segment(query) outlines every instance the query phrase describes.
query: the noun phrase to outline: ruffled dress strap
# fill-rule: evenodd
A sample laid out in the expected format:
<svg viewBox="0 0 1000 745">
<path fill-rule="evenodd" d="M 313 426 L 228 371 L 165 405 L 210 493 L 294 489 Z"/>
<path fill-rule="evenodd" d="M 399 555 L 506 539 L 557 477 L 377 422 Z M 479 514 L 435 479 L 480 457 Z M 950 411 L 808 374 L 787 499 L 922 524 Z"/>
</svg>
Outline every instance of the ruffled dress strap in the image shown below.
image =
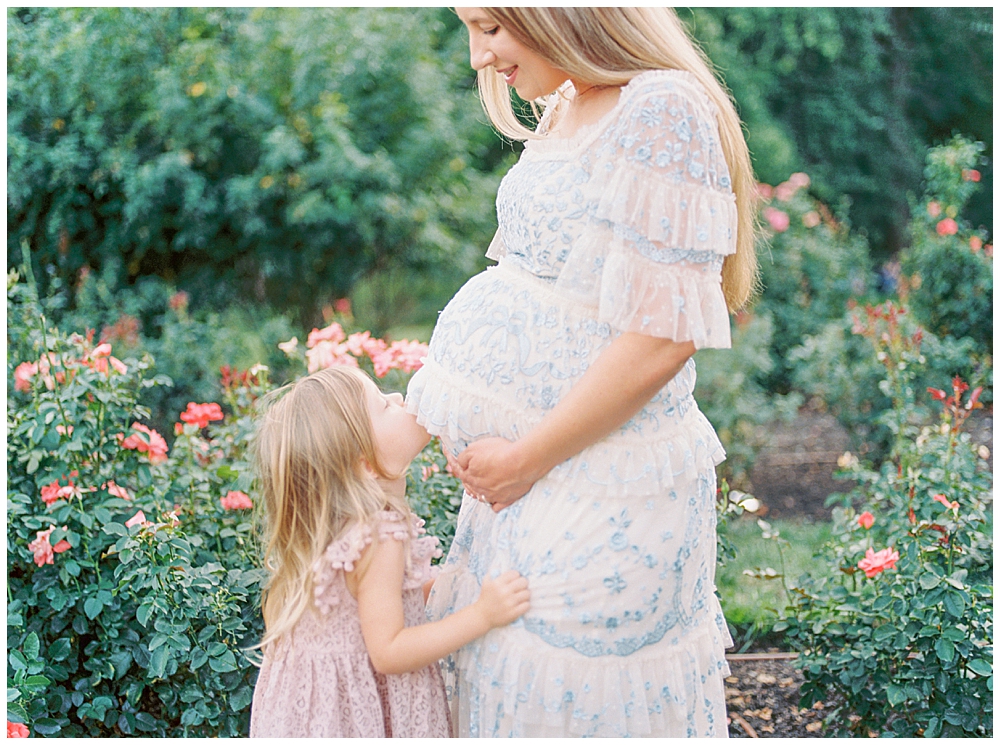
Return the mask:
<svg viewBox="0 0 1000 745">
<path fill-rule="evenodd" d="M 409 548 L 403 582 L 403 590 L 420 589 L 426 581 L 437 578 L 438 568 L 432 565 L 432 560 L 442 556 L 438 538 L 427 535 L 424 526 L 424 521 L 412 513 L 408 516 L 404 516 L 397 512 L 386 510 L 379 514 L 378 528 L 380 541 L 393 540 L 401 541 L 409 540 Z"/>
<path fill-rule="evenodd" d="M 622 92 L 619 114 L 594 142 L 591 149 L 595 176 L 605 184 L 592 214 L 597 225 L 580 239 L 569 256 L 555 286 L 582 301 L 597 300 L 599 319 L 618 329 L 694 343 L 696 347 L 730 347 L 729 315 L 721 287 L 722 259 L 736 250 L 737 211 L 728 168 L 722 151 L 715 107 L 697 81 L 688 73 L 664 70 L 647 72 L 635 77 Z"/>
<path fill-rule="evenodd" d="M 369 522 L 353 524 L 336 540 L 331 543 L 314 565 L 314 599 L 319 610 L 325 614 L 330 612 L 343 601 L 348 594 L 343 578 L 344 573 L 353 571 L 364 552 L 373 540 L 373 527 Z M 432 560 L 443 556 L 436 537 L 426 535 L 423 520 L 412 514 L 407 517 L 393 510 L 384 510 L 375 518 L 375 525 L 380 543 L 389 540 L 410 541 L 403 583 L 403 590 L 419 588 L 427 581 L 436 578 L 438 571 L 437 567 L 432 565 Z"/>
</svg>

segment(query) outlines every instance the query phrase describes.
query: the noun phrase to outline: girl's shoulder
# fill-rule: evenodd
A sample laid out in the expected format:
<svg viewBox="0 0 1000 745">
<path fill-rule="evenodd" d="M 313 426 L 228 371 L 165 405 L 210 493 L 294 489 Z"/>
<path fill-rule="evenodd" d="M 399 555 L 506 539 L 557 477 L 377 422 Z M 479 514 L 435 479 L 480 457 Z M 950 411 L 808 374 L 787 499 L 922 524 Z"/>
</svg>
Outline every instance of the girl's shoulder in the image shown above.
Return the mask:
<svg viewBox="0 0 1000 745">
<path fill-rule="evenodd" d="M 415 584 L 421 584 L 432 576 L 431 560 L 442 555 L 436 537 L 426 535 L 424 521 L 412 513 L 404 515 L 397 511 L 386 508 L 368 521 L 357 521 L 346 528 L 336 540 L 332 541 L 314 567 L 317 602 L 323 596 L 329 594 L 327 588 L 345 573 L 353 572 L 370 544 L 378 537 L 379 542 L 390 540 L 409 542 L 406 574 L 404 590 Z"/>
</svg>

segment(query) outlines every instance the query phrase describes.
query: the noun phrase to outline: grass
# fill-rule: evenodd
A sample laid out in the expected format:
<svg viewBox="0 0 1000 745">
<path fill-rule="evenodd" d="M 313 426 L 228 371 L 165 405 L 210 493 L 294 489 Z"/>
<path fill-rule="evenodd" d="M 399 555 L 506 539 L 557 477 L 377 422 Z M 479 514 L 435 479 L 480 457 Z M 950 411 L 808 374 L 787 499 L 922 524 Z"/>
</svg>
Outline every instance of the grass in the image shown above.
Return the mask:
<svg viewBox="0 0 1000 745">
<path fill-rule="evenodd" d="M 717 570 L 716 582 L 724 612 L 736 642 L 736 651 L 744 651 L 752 646 L 764 643 L 781 646 L 781 639 L 770 634 L 771 627 L 788 602 L 781 580 L 782 562 L 777 541 L 763 538 L 764 533 L 753 516 L 745 515 L 729 522 L 722 529 L 736 548 L 736 557 Z M 816 554 L 830 537 L 830 524 L 823 522 L 811 522 L 800 520 L 771 520 L 769 534 L 777 534 L 790 544 L 781 546 L 787 583 L 793 584 L 800 575 L 813 568 Z M 777 575 L 770 580 L 743 574 L 745 570 Z"/>
</svg>

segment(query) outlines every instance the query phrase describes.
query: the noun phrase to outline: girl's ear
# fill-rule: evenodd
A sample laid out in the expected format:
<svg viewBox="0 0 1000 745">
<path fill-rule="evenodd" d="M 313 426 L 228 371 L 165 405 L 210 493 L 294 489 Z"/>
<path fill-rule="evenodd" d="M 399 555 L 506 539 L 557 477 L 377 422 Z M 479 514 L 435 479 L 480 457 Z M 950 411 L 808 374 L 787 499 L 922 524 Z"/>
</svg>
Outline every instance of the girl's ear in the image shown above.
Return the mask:
<svg viewBox="0 0 1000 745">
<path fill-rule="evenodd" d="M 362 456 L 359 460 L 359 466 L 361 470 L 362 474 L 377 479 L 378 477 L 375 471 L 372 467 L 370 463 Z"/>
</svg>

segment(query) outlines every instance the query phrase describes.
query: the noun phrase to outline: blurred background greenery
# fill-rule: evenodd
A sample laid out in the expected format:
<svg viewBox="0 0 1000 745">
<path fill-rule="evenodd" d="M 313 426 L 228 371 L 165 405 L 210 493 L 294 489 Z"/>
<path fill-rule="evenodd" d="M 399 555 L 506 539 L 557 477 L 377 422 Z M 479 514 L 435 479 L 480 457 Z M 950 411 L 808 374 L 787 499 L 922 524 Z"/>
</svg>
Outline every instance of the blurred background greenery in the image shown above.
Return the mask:
<svg viewBox="0 0 1000 745">
<path fill-rule="evenodd" d="M 396 326 L 429 328 L 441 307 L 465 278 L 486 265 L 482 255 L 495 227 L 494 190 L 519 149 L 492 133 L 476 100 L 463 27 L 449 9 L 26 8 L 8 10 L 8 265 L 16 264 L 20 239 L 28 237 L 40 282 L 75 285 L 84 266 L 124 288 L 156 276 L 190 293 L 192 307 L 221 309 L 246 301 L 289 313 L 301 326 L 320 323 L 323 307 L 337 297 L 352 296 L 356 317 L 377 334 Z M 797 170 L 811 174 L 810 191 L 861 236 L 877 265 L 909 243 L 910 195 L 919 193 L 926 150 L 958 133 L 984 143 L 981 187 L 965 214 L 974 225 L 992 230 L 992 11 L 987 8 L 712 8 L 680 12 L 721 72 L 739 104 L 760 181 L 776 184 Z"/>
</svg>

